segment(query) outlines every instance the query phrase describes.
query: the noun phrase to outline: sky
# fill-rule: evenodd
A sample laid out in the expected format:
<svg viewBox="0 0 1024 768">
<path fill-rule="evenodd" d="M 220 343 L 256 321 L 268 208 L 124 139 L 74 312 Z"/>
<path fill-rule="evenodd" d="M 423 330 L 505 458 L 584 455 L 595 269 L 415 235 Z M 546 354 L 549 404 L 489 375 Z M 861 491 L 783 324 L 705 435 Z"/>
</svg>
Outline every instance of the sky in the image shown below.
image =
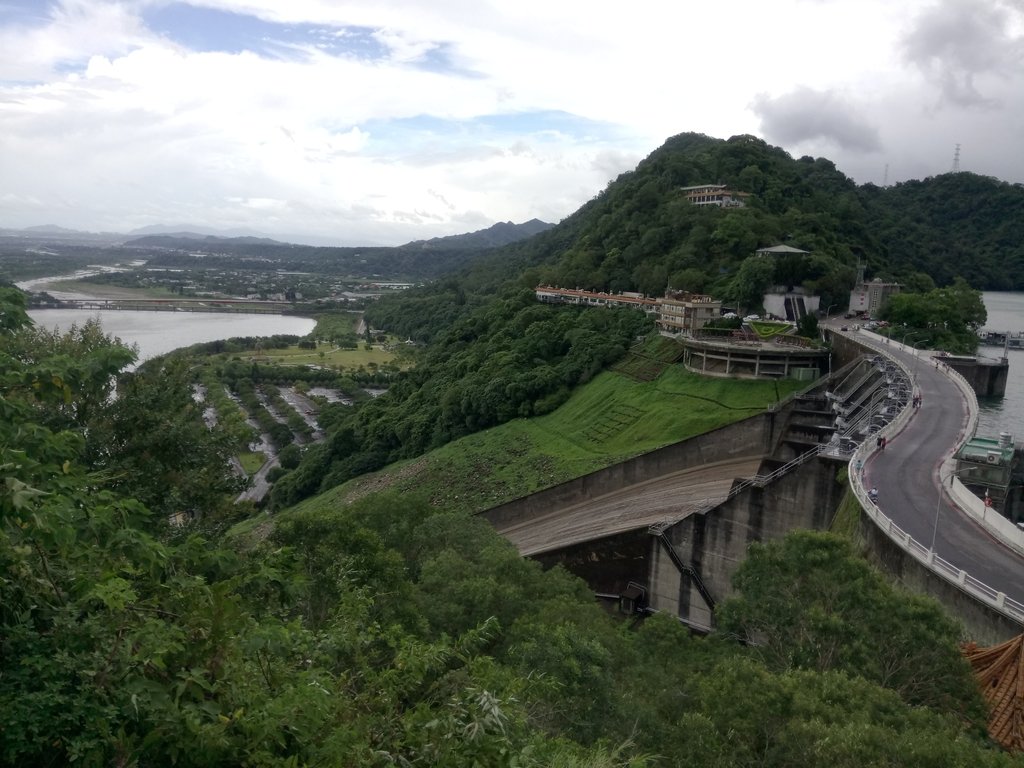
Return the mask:
<svg viewBox="0 0 1024 768">
<path fill-rule="evenodd" d="M 676 133 L 696 132 L 719 138 L 750 133 L 797 156 L 825 157 L 858 183 L 891 184 L 959 169 L 1024 183 L 1024 0 L 633 0 L 56 0 L 0 0 L 0 228 L 57 225 L 80 230 L 126 232 L 145 227 L 191 225 L 229 234 L 252 232 L 295 242 L 344 245 L 388 245 L 481 229 L 499 221 L 560 221 Z"/>
</svg>

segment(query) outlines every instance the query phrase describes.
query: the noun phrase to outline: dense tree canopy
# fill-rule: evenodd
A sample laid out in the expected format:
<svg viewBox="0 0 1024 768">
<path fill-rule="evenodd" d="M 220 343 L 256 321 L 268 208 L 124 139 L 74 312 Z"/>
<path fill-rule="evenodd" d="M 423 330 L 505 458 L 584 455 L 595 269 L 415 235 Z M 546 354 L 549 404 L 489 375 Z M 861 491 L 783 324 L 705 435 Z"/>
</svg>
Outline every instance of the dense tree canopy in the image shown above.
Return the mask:
<svg viewBox="0 0 1024 768">
<path fill-rule="evenodd" d="M 25 317 L 15 299 L 2 296 L 8 327 L 0 339 L 0 762 L 11 764 L 234 766 L 304 765 L 533 766 L 786 766 L 808 762 L 844 765 L 1011 765 L 966 723 L 975 715 L 977 694 L 964 686 L 962 661 L 949 652 L 952 626 L 929 604 L 889 591 L 834 540 L 803 536 L 755 553 L 736 602 L 723 607 L 723 619 L 734 633 L 760 632 L 773 641 L 748 650 L 728 635 L 697 639 L 669 616 L 653 616 L 638 626 L 615 621 L 597 606 L 583 583 L 565 573 L 522 558 L 483 521 L 446 512 L 414 498 L 376 496 L 345 508 L 314 501 L 276 517 L 272 531 L 248 540 L 210 538 L 202 521 L 174 530 L 136 498 L 162 486 L 167 498 L 180 498 L 174 473 L 112 472 L 119 450 L 91 459 L 88 434 L 65 406 L 94 387 L 99 366 L 112 376 L 121 371 L 111 355 L 18 357 L 16 336 Z M 151 452 L 165 451 L 185 425 L 145 416 L 182 409 L 178 395 L 139 378 L 98 416 Z M 194 457 L 211 465 L 187 467 L 188 478 L 216 469 L 216 451 Z M 213 498 L 193 501 L 213 517 L 219 513 Z M 793 626 L 792 653 L 776 653 Z M 171 383 L 174 368 L 152 371 Z"/>
<path fill-rule="evenodd" d="M 927 342 L 928 346 L 961 352 L 973 352 L 977 345 L 977 332 L 986 322 L 987 314 L 980 291 L 974 290 L 961 278 L 957 278 L 951 286 L 933 289 L 923 293 L 904 293 L 891 297 L 884 308 L 882 317 L 891 323 L 899 334 L 914 332 L 918 340 Z"/>
</svg>

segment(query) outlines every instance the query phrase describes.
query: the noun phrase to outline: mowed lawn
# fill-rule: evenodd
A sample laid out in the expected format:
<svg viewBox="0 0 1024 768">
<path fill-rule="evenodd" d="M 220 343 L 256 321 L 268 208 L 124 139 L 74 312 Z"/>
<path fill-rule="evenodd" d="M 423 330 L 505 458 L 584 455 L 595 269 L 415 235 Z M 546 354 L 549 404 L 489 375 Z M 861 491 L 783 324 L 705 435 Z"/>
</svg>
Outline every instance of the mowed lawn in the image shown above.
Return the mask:
<svg viewBox="0 0 1024 768">
<path fill-rule="evenodd" d="M 554 413 L 534 419 L 520 419 L 456 441 L 423 456 L 353 480 L 299 506 L 304 507 L 343 503 L 369 493 L 382 490 L 424 495 L 436 504 L 450 510 L 478 511 L 570 479 L 636 455 L 700 434 L 755 414 L 794 391 L 807 387 L 806 381 L 762 381 L 706 378 L 687 372 L 679 365 L 671 365 L 653 382 L 639 382 L 615 372 L 604 372 L 578 391 Z"/>
</svg>

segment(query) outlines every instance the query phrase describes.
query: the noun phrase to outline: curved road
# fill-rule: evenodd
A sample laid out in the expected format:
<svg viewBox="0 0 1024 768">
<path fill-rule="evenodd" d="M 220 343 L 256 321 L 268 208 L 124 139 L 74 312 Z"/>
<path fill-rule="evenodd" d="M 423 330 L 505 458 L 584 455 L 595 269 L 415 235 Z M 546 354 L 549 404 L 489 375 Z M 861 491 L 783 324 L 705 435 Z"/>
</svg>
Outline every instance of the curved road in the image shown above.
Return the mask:
<svg viewBox="0 0 1024 768">
<path fill-rule="evenodd" d="M 902 361 L 916 378 L 916 390 L 923 395 L 923 403 L 901 432 L 889 439 L 886 448 L 873 454 L 864 468 L 865 488 L 878 487 L 880 509 L 922 545 L 930 546 L 934 536 L 936 554 L 974 577 L 1018 601 L 1024 602 L 1024 559 L 996 539 L 951 503 L 945 493 L 940 494 L 938 473 L 943 461 L 963 439 L 969 416 L 963 396 L 953 380 L 936 368 L 933 359 L 922 352 L 919 359 L 894 342 L 885 352 Z M 944 472 L 942 482 L 951 482 Z"/>
</svg>

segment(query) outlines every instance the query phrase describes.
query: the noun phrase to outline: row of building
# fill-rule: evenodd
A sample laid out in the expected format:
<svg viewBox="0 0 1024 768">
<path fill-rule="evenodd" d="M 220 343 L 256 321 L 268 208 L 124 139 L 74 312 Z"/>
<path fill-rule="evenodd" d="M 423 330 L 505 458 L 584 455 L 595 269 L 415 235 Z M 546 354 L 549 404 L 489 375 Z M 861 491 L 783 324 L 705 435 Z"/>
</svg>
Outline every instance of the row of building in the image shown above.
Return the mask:
<svg viewBox="0 0 1024 768">
<path fill-rule="evenodd" d="M 655 317 L 660 330 L 674 334 L 683 333 L 690 334 L 704 327 L 708 322 L 721 316 L 722 302 L 705 295 L 681 291 L 669 291 L 664 297 L 654 298 L 632 292 L 614 294 L 576 289 L 569 289 L 552 286 L 537 286 L 536 298 L 543 303 L 563 303 L 595 307 L 629 307 L 639 309 Z"/>
<path fill-rule="evenodd" d="M 722 302 L 705 295 L 683 291 L 670 291 L 658 299 L 634 292 L 609 293 L 542 285 L 536 288 L 537 300 L 547 303 L 564 303 L 587 306 L 612 307 L 626 306 L 636 308 L 655 316 L 659 329 L 671 333 L 691 333 L 700 329 L 711 320 L 721 316 Z M 859 265 L 857 281 L 850 293 L 847 315 L 868 319 L 877 317 L 890 297 L 900 292 L 900 284 L 875 279 L 869 282 L 865 280 L 863 265 Z M 806 315 L 820 313 L 820 297 L 808 293 L 800 287 L 790 290 L 776 288 L 763 295 L 762 306 L 770 316 L 797 323 Z M 784 245 L 778 245 L 759 249 L 754 254 L 758 256 L 777 256 L 791 254 L 805 254 L 809 252 Z M 830 315 L 833 308 L 840 309 L 833 304 L 826 309 L 826 315 Z"/>
</svg>

